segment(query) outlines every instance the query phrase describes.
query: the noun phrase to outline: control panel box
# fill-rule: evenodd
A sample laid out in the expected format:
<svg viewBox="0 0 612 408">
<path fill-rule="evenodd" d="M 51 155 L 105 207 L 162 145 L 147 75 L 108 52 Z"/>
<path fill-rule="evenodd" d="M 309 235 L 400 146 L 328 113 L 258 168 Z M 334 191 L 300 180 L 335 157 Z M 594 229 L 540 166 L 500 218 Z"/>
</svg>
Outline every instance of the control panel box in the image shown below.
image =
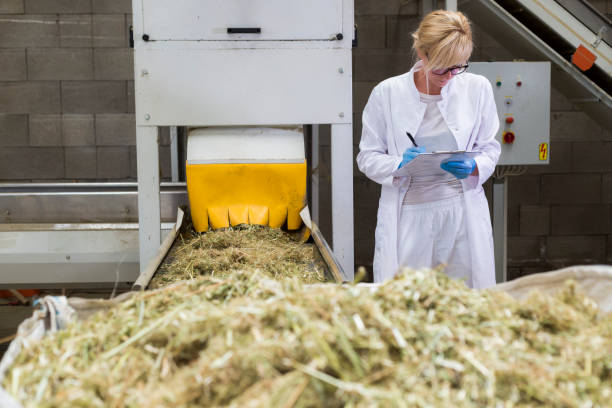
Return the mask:
<svg viewBox="0 0 612 408">
<path fill-rule="evenodd" d="M 500 122 L 500 128 L 497 135 L 497 139 L 501 145 L 501 154 L 498 165 L 523 165 L 548 164 L 550 157 L 550 73 L 551 67 L 549 62 L 470 62 L 469 67 L 469 72 L 485 76 L 491 83 Z"/>
</svg>

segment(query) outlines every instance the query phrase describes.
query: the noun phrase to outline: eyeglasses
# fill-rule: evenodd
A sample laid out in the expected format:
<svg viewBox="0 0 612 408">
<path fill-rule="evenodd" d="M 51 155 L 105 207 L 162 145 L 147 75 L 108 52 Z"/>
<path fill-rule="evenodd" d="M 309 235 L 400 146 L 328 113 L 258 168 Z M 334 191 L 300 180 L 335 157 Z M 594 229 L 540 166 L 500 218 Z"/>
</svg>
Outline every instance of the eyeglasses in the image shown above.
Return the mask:
<svg viewBox="0 0 612 408">
<path fill-rule="evenodd" d="M 467 64 L 465 65 L 460 65 L 447 68 L 432 70 L 431 71 L 433 74 L 441 76 L 446 74 L 449 72 L 454 76 L 465 72 L 467 69 L 469 65 Z"/>
</svg>

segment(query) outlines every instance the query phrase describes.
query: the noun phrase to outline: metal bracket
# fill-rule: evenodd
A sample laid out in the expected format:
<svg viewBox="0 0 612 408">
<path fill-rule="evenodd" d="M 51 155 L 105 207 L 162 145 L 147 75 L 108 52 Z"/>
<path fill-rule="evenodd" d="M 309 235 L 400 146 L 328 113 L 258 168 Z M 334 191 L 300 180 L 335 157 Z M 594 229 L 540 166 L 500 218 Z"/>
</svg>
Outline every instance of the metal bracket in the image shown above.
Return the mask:
<svg viewBox="0 0 612 408">
<path fill-rule="evenodd" d="M 600 43 L 601 43 L 602 39 L 605 34 L 607 30 L 607 28 L 604 24 L 599 30 L 596 38 L 592 45 L 595 48 L 597 48 Z"/>
</svg>

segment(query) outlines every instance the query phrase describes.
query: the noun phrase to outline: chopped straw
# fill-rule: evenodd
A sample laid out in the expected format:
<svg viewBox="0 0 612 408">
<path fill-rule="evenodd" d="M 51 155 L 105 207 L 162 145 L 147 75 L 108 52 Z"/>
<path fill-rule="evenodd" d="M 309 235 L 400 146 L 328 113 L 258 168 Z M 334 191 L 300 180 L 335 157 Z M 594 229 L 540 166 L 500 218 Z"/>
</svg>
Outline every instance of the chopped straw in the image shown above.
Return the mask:
<svg viewBox="0 0 612 408">
<path fill-rule="evenodd" d="M 156 273 L 148 286 L 149 289 L 159 288 L 181 280 L 193 279 L 205 275 L 225 277 L 239 270 L 246 271 L 260 270 L 272 278 L 295 277 L 304 283 L 326 282 L 324 268 L 317 258 L 314 245 L 297 242 L 287 233 L 281 230 L 258 226 L 243 225 L 237 228 L 213 231 L 202 234 L 196 233 L 191 227 L 182 232 L 169 252 L 167 258 Z"/>
<path fill-rule="evenodd" d="M 406 271 L 379 286 L 323 284 L 304 286 L 296 279 L 271 280 L 268 274 L 256 271 L 236 272 L 227 277 L 207 276 L 150 292 L 142 292 L 110 310 L 73 324 L 23 351 L 1 385 L 25 406 L 60 407 L 165 407 L 188 406 L 272 407 L 368 407 L 372 406 L 439 407 L 515 407 L 538 406 L 565 407 L 604 407 L 612 401 L 612 317 L 599 315 L 596 306 L 570 283 L 554 298 L 535 293 L 522 303 L 501 292 L 475 291 L 437 271 Z"/>
</svg>

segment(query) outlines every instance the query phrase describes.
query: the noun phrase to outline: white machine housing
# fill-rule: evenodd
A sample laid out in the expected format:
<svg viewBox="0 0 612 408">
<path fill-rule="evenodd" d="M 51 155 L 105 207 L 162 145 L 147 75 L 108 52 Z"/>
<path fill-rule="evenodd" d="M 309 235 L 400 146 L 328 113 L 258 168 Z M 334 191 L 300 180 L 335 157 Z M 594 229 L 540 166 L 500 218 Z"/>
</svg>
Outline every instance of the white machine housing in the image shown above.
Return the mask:
<svg viewBox="0 0 612 408">
<path fill-rule="evenodd" d="M 352 111 L 351 86 L 351 51 L 353 28 L 353 4 L 347 0 L 320 0 L 304 2 L 300 0 L 187 0 L 176 2 L 158 0 L 134 0 L 135 72 L 137 124 L 149 126 L 187 125 L 196 126 L 349 123 Z M 258 33 L 228 34 L 229 29 L 249 29 L 262 31 Z"/>
<path fill-rule="evenodd" d="M 172 2 L 162 0 L 133 0 L 137 142 L 141 271 L 154 255 L 160 243 L 159 226 L 159 192 L 157 126 L 292 126 L 306 124 L 332 124 L 332 207 L 333 249 L 345 271 L 353 271 L 353 239 L 352 68 L 351 51 L 354 32 L 354 0 L 191 0 Z"/>
<path fill-rule="evenodd" d="M 523 165 L 548 164 L 550 157 L 550 97 L 551 89 L 550 62 L 470 62 L 469 67 L 469 72 L 485 76 L 491 83 L 500 122 L 500 126 L 497 136 L 502 148 L 498 165 Z M 513 143 L 504 143 L 503 134 L 509 131 L 513 132 L 515 137 Z M 511 123 L 506 122 L 507 118 L 513 118 Z"/>
<path fill-rule="evenodd" d="M 255 163 L 304 163 L 305 157 L 303 132 L 301 128 L 295 129 L 251 127 L 214 127 L 191 129 L 187 141 L 187 164 Z"/>
</svg>

